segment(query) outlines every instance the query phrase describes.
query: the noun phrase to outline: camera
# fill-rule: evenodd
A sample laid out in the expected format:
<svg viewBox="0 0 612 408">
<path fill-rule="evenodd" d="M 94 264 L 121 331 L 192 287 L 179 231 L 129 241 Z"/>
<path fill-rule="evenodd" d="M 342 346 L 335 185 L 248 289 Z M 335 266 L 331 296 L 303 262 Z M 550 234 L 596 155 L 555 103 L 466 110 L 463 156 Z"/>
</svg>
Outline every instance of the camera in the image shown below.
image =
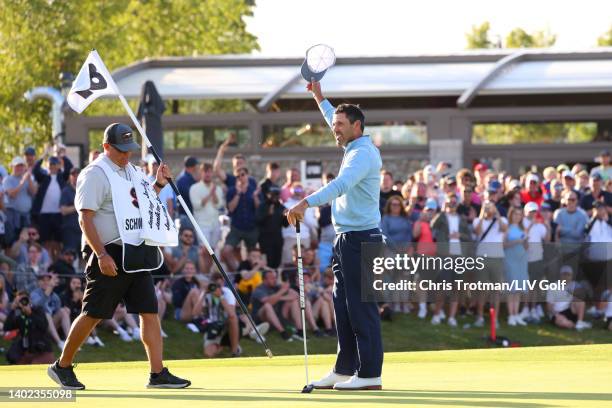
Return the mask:
<svg viewBox="0 0 612 408">
<path fill-rule="evenodd" d="M 223 331 L 225 326 L 223 322 L 219 321 L 213 321 L 215 322 L 210 322 L 206 325 L 205 332 L 206 338 L 210 340 L 214 339 L 218 337 L 222 334 Z"/>
<path fill-rule="evenodd" d="M 217 290 L 218 286 L 216 283 L 212 282 L 208 284 L 207 291 L 210 293 L 215 292 Z"/>
<path fill-rule="evenodd" d="M 30 303 L 30 298 L 27 296 L 23 296 L 19 301 L 20 305 L 23 306 L 28 306 Z"/>
</svg>

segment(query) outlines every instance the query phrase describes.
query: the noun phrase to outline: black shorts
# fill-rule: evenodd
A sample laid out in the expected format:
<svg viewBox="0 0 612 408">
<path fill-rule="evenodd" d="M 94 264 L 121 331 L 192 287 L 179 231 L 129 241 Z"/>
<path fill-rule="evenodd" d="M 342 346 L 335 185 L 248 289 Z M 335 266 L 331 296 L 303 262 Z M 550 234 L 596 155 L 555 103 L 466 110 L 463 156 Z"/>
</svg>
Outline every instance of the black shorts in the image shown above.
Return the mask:
<svg viewBox="0 0 612 408">
<path fill-rule="evenodd" d="M 558 313 L 562 315 L 565 317 L 569 320 L 575 323 L 578 321 L 578 316 L 572 312 L 571 308 L 568 308 Z"/>
<path fill-rule="evenodd" d="M 62 242 L 62 217 L 61 213 L 47 213 L 43 214 L 40 214 L 36 217 L 37 225 L 40 235 L 40 242 L 55 241 Z"/>
<path fill-rule="evenodd" d="M 118 304 L 122 301 L 126 306 L 127 312 L 138 314 L 148 313 L 157 314 L 158 306 L 152 275 L 148 272 L 127 273 L 123 270 L 122 257 L 122 246 L 108 243 L 105 247 L 107 253 L 112 257 L 118 267 L 117 275 L 113 277 L 104 275 L 101 272 L 95 254 L 91 258 L 91 262 L 87 263 L 85 270 L 86 276 L 86 287 L 83 299 L 82 313 L 93 318 L 102 319 L 111 319 Z M 85 254 L 92 254 L 86 250 Z M 90 260 L 87 256 L 86 261 Z"/>
</svg>

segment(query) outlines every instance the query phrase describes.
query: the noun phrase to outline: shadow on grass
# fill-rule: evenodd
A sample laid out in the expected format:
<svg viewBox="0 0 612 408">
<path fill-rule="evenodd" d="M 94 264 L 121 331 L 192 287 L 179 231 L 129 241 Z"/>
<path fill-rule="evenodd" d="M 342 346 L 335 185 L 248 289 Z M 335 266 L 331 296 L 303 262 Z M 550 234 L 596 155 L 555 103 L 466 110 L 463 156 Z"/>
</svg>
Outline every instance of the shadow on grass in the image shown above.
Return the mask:
<svg viewBox="0 0 612 408">
<path fill-rule="evenodd" d="M 592 400 L 611 401 L 612 394 L 549 393 L 509 392 L 451 391 L 396 390 L 378 391 L 346 392 L 315 390 L 313 394 L 305 395 L 300 394 L 299 390 L 293 391 L 274 389 L 261 390 L 215 389 L 204 389 L 202 393 L 193 393 L 194 389 L 180 391 L 174 390 L 165 390 L 161 393 L 152 394 L 142 393 L 132 393 L 105 391 L 113 394 L 93 392 L 80 392 L 76 398 L 128 399 L 132 398 L 137 399 L 148 398 L 161 401 L 197 401 L 259 403 L 284 403 L 301 402 L 333 404 L 375 404 L 430 405 L 468 407 L 502 407 L 546 408 L 556 406 L 548 403 L 527 402 L 518 400 L 525 399 L 568 400 Z"/>
</svg>

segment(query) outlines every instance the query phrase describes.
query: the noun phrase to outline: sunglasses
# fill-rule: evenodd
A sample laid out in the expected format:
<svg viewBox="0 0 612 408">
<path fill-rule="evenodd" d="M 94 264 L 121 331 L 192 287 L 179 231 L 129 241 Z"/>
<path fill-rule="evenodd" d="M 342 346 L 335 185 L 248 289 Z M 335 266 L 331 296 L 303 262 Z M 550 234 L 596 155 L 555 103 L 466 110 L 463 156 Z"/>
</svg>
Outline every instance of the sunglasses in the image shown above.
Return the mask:
<svg viewBox="0 0 612 408">
<path fill-rule="evenodd" d="M 574 202 L 578 200 L 575 198 L 568 198 L 567 201 L 572 202 Z"/>
</svg>

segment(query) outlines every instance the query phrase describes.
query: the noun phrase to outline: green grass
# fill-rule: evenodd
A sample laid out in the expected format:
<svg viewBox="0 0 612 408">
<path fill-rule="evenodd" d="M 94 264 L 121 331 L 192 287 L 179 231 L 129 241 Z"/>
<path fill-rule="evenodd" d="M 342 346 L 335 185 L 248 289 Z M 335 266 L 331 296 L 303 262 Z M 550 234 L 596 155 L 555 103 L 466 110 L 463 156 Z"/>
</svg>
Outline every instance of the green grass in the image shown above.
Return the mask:
<svg viewBox="0 0 612 408">
<path fill-rule="evenodd" d="M 421 320 L 412 315 L 404 315 L 396 314 L 393 322 L 383 322 L 383 332 L 384 348 L 386 352 L 469 349 L 488 347 L 482 338 L 488 334 L 488 329 L 478 328 L 462 329 L 463 324 L 474 322 L 472 317 L 458 318 L 459 327 L 454 329 L 445 324 L 433 327 L 428 320 Z M 497 334 L 508 337 L 513 341 L 517 341 L 523 346 L 578 345 L 612 343 L 612 333 L 603 329 L 603 324 L 597 321 L 593 329 L 580 332 L 572 330 L 561 330 L 547 322 L 539 325 L 530 325 L 526 327 L 509 327 L 503 323 Z M 116 336 L 105 330 L 99 330 L 101 339 L 106 343 L 106 348 L 96 348 L 85 345 L 77 357 L 78 362 L 124 361 L 140 361 L 146 359 L 142 345 L 138 342 L 124 343 Z M 174 360 L 200 358 L 203 354 L 202 345 L 202 335 L 189 332 L 184 325 L 166 318 L 162 325 L 169 336 L 164 345 L 164 355 L 166 359 Z M 303 353 L 302 342 L 284 342 L 276 332 L 271 332 L 266 336 L 273 355 L 294 355 Z M 309 354 L 332 354 L 336 352 L 336 338 L 315 338 L 311 335 L 308 339 Z M 251 340 L 243 338 L 241 342 L 245 356 L 252 357 L 265 356 L 263 347 Z M 0 347 L 8 348 L 8 343 L 0 340 Z M 0 365 L 6 364 L 5 358 L 0 358 Z M 220 355 L 227 358 L 230 354 L 226 351 Z"/>
<path fill-rule="evenodd" d="M 117 407 L 193 406 L 246 408 L 253 407 L 304 407 L 308 406 L 353 407 L 435 406 L 444 407 L 517 407 L 537 408 L 560 407 L 612 407 L 612 389 L 609 382 L 612 377 L 612 345 L 591 345 L 477 350 L 456 350 L 398 353 L 386 353 L 383 371 L 383 391 L 345 392 L 316 390 L 311 394 L 299 393 L 305 382 L 302 356 L 284 356 L 271 359 L 261 358 L 168 361 L 171 371 L 192 379 L 193 387 L 183 390 L 146 390 L 144 386 L 148 370 L 146 362 L 87 363 L 79 365 L 76 370 L 80 380 L 87 385 L 88 391 L 78 391 L 75 406 L 100 407 Z M 45 366 L 0 366 L 3 387 L 50 387 L 53 383 L 47 378 Z M 310 376 L 315 378 L 325 374 L 333 362 L 333 355 L 317 355 L 310 359 Z M 27 407 L 27 403 L 16 403 L 16 407 Z M 28 406 L 42 406 L 40 402 Z"/>
</svg>

